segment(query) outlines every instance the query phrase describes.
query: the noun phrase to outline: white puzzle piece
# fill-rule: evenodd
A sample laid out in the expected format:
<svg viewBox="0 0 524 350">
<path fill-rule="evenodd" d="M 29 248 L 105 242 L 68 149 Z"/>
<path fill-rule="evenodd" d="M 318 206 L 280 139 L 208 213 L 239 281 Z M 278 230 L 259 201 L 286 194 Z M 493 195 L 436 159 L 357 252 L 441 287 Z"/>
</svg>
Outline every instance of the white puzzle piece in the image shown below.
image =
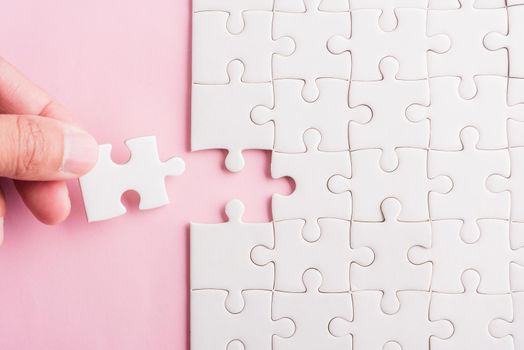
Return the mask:
<svg viewBox="0 0 524 350">
<path fill-rule="evenodd" d="M 499 220 L 484 219 L 479 221 L 480 231 L 480 236 L 478 240 L 472 243 L 464 242 L 460 236 L 461 221 L 455 220 L 432 221 L 433 239 L 431 248 L 417 247 L 412 248 L 409 253 L 409 260 L 416 264 L 432 263 L 432 278 L 431 287 L 433 291 L 447 293 L 460 293 L 462 289 L 460 278 L 464 271 L 472 269 L 481 274 L 482 278 L 478 287 L 479 293 L 494 294 L 510 293 L 510 263 L 524 264 L 524 249 L 520 248 L 515 250 L 511 248 L 510 240 L 509 225 L 507 221 Z"/>
<path fill-rule="evenodd" d="M 400 66 L 397 78 L 403 80 L 410 80 L 425 79 L 427 75 L 426 53 L 431 50 L 440 53 L 446 52 L 450 45 L 449 39 L 443 35 L 438 35 L 431 37 L 426 36 L 426 11 L 422 9 L 397 9 L 398 26 L 392 32 L 383 32 L 379 26 L 381 10 L 352 10 L 352 24 L 353 28 L 351 38 L 340 36 L 333 36 L 328 43 L 329 50 L 335 54 L 340 54 L 347 51 L 351 51 L 352 71 L 352 80 L 381 80 L 381 75 L 379 69 L 379 63 L 384 57 L 393 56 L 400 62 Z"/>
<path fill-rule="evenodd" d="M 387 57 L 380 62 L 380 70 L 384 79 L 377 81 L 352 81 L 349 99 L 351 108 L 362 108 L 369 105 L 373 113 L 372 119 L 363 125 L 360 121 L 350 124 L 349 132 L 350 150 L 378 148 L 382 150 L 382 156 L 380 162 L 381 168 L 386 171 L 393 171 L 398 165 L 398 159 L 396 153 L 396 149 L 401 147 L 428 148 L 430 128 L 428 120 L 415 123 L 406 118 L 406 111 L 410 105 L 418 105 L 427 106 L 429 102 L 429 86 L 427 80 L 418 80 L 410 81 L 397 79 L 396 75 L 399 68 L 398 61 L 391 57 Z"/>
<path fill-rule="evenodd" d="M 515 120 L 510 119 L 508 122 L 507 130 L 509 147 L 524 147 L 524 122 L 522 122 Z"/>
<path fill-rule="evenodd" d="M 289 12 L 302 13 L 306 12 L 306 4 L 304 0 L 274 0 L 275 5 L 274 8 L 276 12 Z M 319 5 L 315 6 L 313 2 L 313 7 L 317 7 L 319 11 L 328 12 L 350 12 L 349 2 L 346 0 L 321 0 Z"/>
<path fill-rule="evenodd" d="M 295 350 L 312 349 L 351 349 L 351 337 L 333 337 L 328 330 L 329 321 L 336 317 L 348 319 L 352 317 L 352 301 L 350 292 L 334 293 L 325 293 L 319 291 L 322 281 L 322 275 L 318 270 L 310 269 L 303 274 L 303 281 L 306 291 L 302 293 L 293 293 L 275 292 L 273 305 L 274 317 L 279 318 L 291 318 L 295 324 L 295 331 L 292 337 L 286 338 L 276 338 L 273 349 L 277 350 L 284 349 Z"/>
<path fill-rule="evenodd" d="M 509 153 L 506 149 L 496 150 L 478 150 L 478 132 L 473 128 L 469 127 L 462 130 L 461 135 L 463 150 L 451 152 L 429 151 L 428 172 L 430 176 L 449 176 L 453 182 L 453 187 L 451 191 L 445 194 L 434 193 L 430 194 L 429 203 L 432 219 L 436 220 L 443 219 L 461 219 L 464 223 L 461 234 L 462 239 L 468 242 L 476 241 L 480 235 L 476 222 L 480 219 L 486 218 L 493 219 L 509 219 L 510 213 L 510 199 L 508 193 L 494 193 L 489 191 L 486 183 L 490 175 L 497 174 L 508 177 L 510 169 Z"/>
<path fill-rule="evenodd" d="M 460 134 L 465 127 L 471 126 L 477 129 L 479 133 L 478 148 L 483 149 L 500 149 L 508 147 L 508 121 L 524 121 L 524 105 L 508 106 L 507 97 L 507 78 L 494 76 L 479 76 L 474 79 L 477 86 L 477 93 L 472 99 L 463 99 L 459 92 L 459 86 L 461 81 L 459 77 L 442 77 L 430 79 L 431 103 L 430 107 L 413 106 L 408 109 L 408 119 L 415 121 L 423 120 L 427 118 L 431 118 L 431 148 L 436 150 L 453 151 L 462 149 Z"/>
<path fill-rule="evenodd" d="M 140 197 L 139 208 L 143 210 L 156 208 L 169 204 L 169 199 L 165 187 L 165 176 L 180 176 L 185 171 L 185 164 L 181 158 L 172 158 L 164 162 L 159 159 L 156 140 L 155 136 L 147 136 L 131 139 L 125 142 L 131 153 L 129 161 L 124 164 L 117 164 L 112 161 L 111 156 L 112 145 L 108 144 L 99 146 L 98 160 L 95 166 L 90 172 L 79 179 L 81 189 L 88 221 L 92 222 L 106 220 L 125 214 L 127 210 L 120 200 L 125 191 L 133 190 L 138 193 Z"/>
<path fill-rule="evenodd" d="M 517 249 L 523 247 L 524 247 L 524 223 L 522 222 L 511 222 L 510 225 L 510 241 L 512 249 Z"/>
<path fill-rule="evenodd" d="M 429 0 L 428 9 L 443 10 L 451 10 L 458 9 L 462 6 L 460 0 Z"/>
<path fill-rule="evenodd" d="M 275 56 L 273 63 L 273 76 L 277 79 L 287 78 L 298 79 L 303 79 L 305 83 L 302 95 L 305 100 L 311 102 L 318 98 L 319 90 L 316 85 L 316 80 L 323 77 L 349 79 L 350 73 L 350 58 L 348 54 L 340 55 L 334 55 L 327 48 L 328 39 L 335 34 L 348 37 L 351 29 L 351 17 L 349 12 L 327 12 L 319 10 L 320 0 L 303 0 L 307 10 L 301 13 L 281 12 L 275 12 L 273 26 L 273 32 L 276 38 L 291 37 L 295 42 L 295 51 L 290 56 Z"/>
<path fill-rule="evenodd" d="M 488 9 L 505 8 L 506 6 L 506 0 L 475 0 L 474 5 L 475 8 L 484 9 Z M 507 2 L 512 1 L 510 0 Z"/>
<path fill-rule="evenodd" d="M 243 223 L 242 218 L 244 211 L 244 205 L 238 200 L 232 200 L 227 205 L 225 211 L 230 221 L 224 223 L 216 224 L 200 224 L 192 223 L 190 227 L 191 251 L 191 289 L 220 289 L 228 292 L 225 306 L 230 312 L 237 313 L 241 311 L 245 305 L 242 294 L 246 290 L 256 289 L 261 290 L 272 290 L 274 277 L 272 267 L 261 267 L 254 264 L 250 257 L 251 250 L 258 245 L 264 245 L 269 246 L 273 245 L 273 223 Z"/>
<path fill-rule="evenodd" d="M 289 292 L 305 292 L 302 278 L 303 273 L 312 267 L 317 270 L 323 275 L 323 282 L 319 290 L 323 292 L 340 292 L 349 291 L 350 271 L 351 264 L 370 265 L 373 260 L 373 253 L 371 249 L 364 247 L 353 249 L 350 245 L 350 222 L 336 219 L 320 219 L 319 223 L 321 231 L 321 236 L 317 241 L 309 242 L 303 239 L 301 232 L 304 223 L 300 220 L 290 220 L 275 222 L 275 241 L 274 246 L 258 246 L 253 249 L 251 256 L 255 264 L 262 266 L 273 263 L 275 267 L 275 290 Z"/>
<path fill-rule="evenodd" d="M 502 339 L 510 337 L 512 338 L 514 347 L 515 350 L 520 350 L 524 349 L 524 293 L 521 292 L 512 294 L 513 316 L 511 320 L 506 320 L 502 318 L 497 319 L 491 322 L 489 326 L 489 330 L 490 334 L 497 338 L 501 338 Z"/>
<path fill-rule="evenodd" d="M 508 89 L 508 104 L 512 106 L 518 104 L 523 104 L 524 102 L 524 79 L 514 78 L 509 78 Z"/>
<path fill-rule="evenodd" d="M 390 315 L 383 312 L 380 307 L 382 296 L 380 292 L 370 291 L 352 292 L 353 302 L 353 319 L 334 318 L 328 327 L 332 335 L 339 337 L 351 334 L 353 338 L 353 349 L 379 350 L 388 349 L 397 349 L 400 347 L 404 350 L 428 349 L 429 340 L 436 337 L 445 339 L 450 337 L 453 332 L 453 326 L 449 321 L 440 318 L 434 319 L 428 317 L 431 293 L 427 292 L 405 291 L 399 293 L 400 307 L 399 311 Z"/>
<path fill-rule="evenodd" d="M 232 33 L 237 34 L 243 30 L 245 24 L 244 23 L 243 12 L 250 10 L 258 10 L 273 11 L 273 0 L 223 0 L 219 1 L 215 0 L 193 0 L 193 12 L 210 11 L 226 11 L 229 15 L 227 22 L 227 30 Z"/>
<path fill-rule="evenodd" d="M 511 219 L 518 222 L 524 222 L 524 147 L 516 147 L 510 149 L 509 152 L 511 168 L 511 173 L 508 177 L 509 172 L 506 172 L 506 175 L 500 173 L 495 175 L 490 176 L 487 180 L 487 188 L 495 193 L 499 193 L 508 194 L 511 199 Z"/>
<path fill-rule="evenodd" d="M 510 266 L 510 276 L 511 292 L 524 292 L 524 266 L 514 262 L 512 262 Z M 524 223 L 520 222 L 511 222 L 510 227 L 510 234 L 511 248 L 514 250 L 519 250 L 524 248 Z"/>
<path fill-rule="evenodd" d="M 244 166 L 242 151 L 246 149 L 272 149 L 274 136 L 272 125 L 256 126 L 251 119 L 251 111 L 255 106 L 273 103 L 273 88 L 271 83 L 246 83 L 241 80 L 245 70 L 242 62 L 235 60 L 228 65 L 229 82 L 226 84 L 214 85 L 192 84 L 192 114 L 191 145 L 193 151 L 209 149 L 225 149 L 229 151 L 226 160 L 226 166 L 228 170 L 235 172 L 242 170 Z"/>
<path fill-rule="evenodd" d="M 274 150 L 278 152 L 293 153 L 302 152 L 306 150 L 303 140 L 304 131 L 312 128 L 318 130 L 323 136 L 318 150 L 325 151 L 338 151 L 349 150 L 348 135 L 349 122 L 356 121 L 366 124 L 371 118 L 371 110 L 365 106 L 350 108 L 348 101 L 349 87 L 349 82 L 344 80 L 323 78 L 317 80 L 320 92 L 319 98 L 312 102 L 306 102 L 300 94 L 304 84 L 303 80 L 287 79 L 274 81 L 275 101 L 272 109 L 265 106 L 257 106 L 252 113 L 252 119 L 255 123 L 263 126 L 270 122 L 274 123 L 275 136 Z"/>
<path fill-rule="evenodd" d="M 429 8 L 432 9 L 449 10 L 458 9 L 462 6 L 460 0 L 429 0 Z M 474 5 L 473 3 L 474 8 L 479 9 L 483 9 L 506 8 L 506 0 L 474 0 Z"/>
<path fill-rule="evenodd" d="M 353 222 L 351 230 L 351 246 L 355 249 L 367 247 L 372 249 L 375 257 L 373 263 L 366 267 L 356 264 L 352 265 L 350 274 L 351 278 L 351 287 L 352 291 L 369 290 L 378 290 L 384 293 L 380 308 L 386 313 L 392 314 L 397 312 L 400 306 L 396 293 L 402 290 L 412 290 L 429 291 L 431 278 L 431 266 L 427 264 L 423 265 L 415 265 L 408 260 L 408 250 L 415 246 L 430 248 L 431 242 L 431 227 L 429 221 L 417 222 L 402 222 L 398 220 L 401 209 L 400 201 L 389 197 L 382 203 L 381 207 L 384 217 L 384 221 L 375 223 L 369 222 Z"/>
<path fill-rule="evenodd" d="M 513 262 L 510 266 L 510 278 L 511 288 L 512 292 L 524 292 L 524 266 L 514 263 Z"/>
<path fill-rule="evenodd" d="M 245 69 L 243 80 L 250 83 L 259 82 L 270 82 L 272 78 L 272 72 L 271 61 L 274 54 L 289 55 L 295 50 L 293 40 L 289 38 L 272 39 L 271 31 L 273 16 L 272 12 L 262 11 L 248 11 L 243 14 L 245 24 L 243 30 L 238 34 L 233 34 L 227 31 L 228 13 L 224 12 L 206 11 L 194 13 L 193 18 L 193 82 L 199 84 L 227 84 L 229 80 L 227 72 L 227 65 L 232 61 L 237 59 L 244 63 Z"/>
<path fill-rule="evenodd" d="M 397 150 L 399 161 L 398 167 L 393 172 L 385 172 L 380 168 L 381 150 L 363 150 L 351 152 L 352 174 L 351 179 L 343 175 L 334 175 L 328 182 L 328 189 L 334 193 L 347 195 L 346 191 L 351 192 L 353 214 L 352 219 L 359 221 L 382 221 L 383 217 L 380 206 L 384 199 L 391 197 L 397 198 L 401 202 L 403 209 L 399 217 L 400 221 L 423 221 L 429 219 L 428 196 L 429 192 L 448 193 L 452 187 L 452 182 L 448 177 L 440 176 L 433 178 L 427 178 L 427 151 L 419 149 L 402 148 Z"/>
<path fill-rule="evenodd" d="M 302 219 L 306 221 L 303 231 L 303 237 L 309 241 L 316 241 L 320 236 L 318 220 L 325 217 L 343 219 L 347 220 L 351 219 L 351 197 L 349 193 L 337 195 L 329 191 L 327 184 L 330 177 L 336 174 L 351 175 L 349 151 L 335 152 L 322 152 L 318 148 L 321 143 L 321 135 L 317 130 L 309 129 L 304 134 L 304 141 L 307 151 L 303 153 L 297 153 L 293 154 L 274 152 L 271 167 L 272 177 L 277 178 L 288 176 L 292 177 L 296 185 L 295 191 L 290 195 L 285 196 L 275 193 L 272 200 L 273 220 L 278 221 L 292 219 Z"/>
<path fill-rule="evenodd" d="M 273 319 L 271 311 L 272 299 L 272 292 L 256 290 L 246 291 L 244 295 L 245 305 L 240 313 L 231 313 L 224 307 L 227 292 L 218 290 L 200 290 L 191 292 L 191 350 L 209 350 L 213 349 L 228 350 L 266 350 L 271 348 L 274 337 L 290 337 L 294 332 L 295 327 L 293 321 L 288 318 Z"/>
<path fill-rule="evenodd" d="M 469 270 L 462 277 L 463 287 L 462 293 L 450 294 L 433 293 L 431 302 L 430 319 L 448 319 L 453 323 L 454 331 L 452 336 L 448 339 L 444 340 L 436 338 L 431 339 L 430 348 L 436 350 L 472 349 L 481 350 L 490 350 L 494 349 L 507 350 L 513 350 L 513 345 L 510 337 L 498 339 L 490 335 L 488 329 L 491 321 L 497 318 L 511 319 L 512 313 L 512 303 L 510 294 L 489 295 L 478 293 L 477 288 L 481 278 L 475 271 Z"/>
<path fill-rule="evenodd" d="M 427 27 L 429 36 L 443 34 L 447 35 L 451 41 L 451 49 L 443 54 L 439 54 L 431 52 L 428 55 L 428 71 L 430 77 L 447 76 L 456 76 L 461 78 L 460 95 L 466 98 L 472 98 L 476 92 L 474 77 L 478 75 L 489 75 L 506 76 L 508 70 L 507 53 L 502 51 L 489 51 L 484 45 L 484 37 L 491 32 L 505 33 L 507 28 L 507 17 L 505 8 L 487 9 L 478 9 L 474 7 L 475 0 L 460 0 L 461 7 L 453 10 L 439 10 L 433 9 L 428 11 Z"/>
<path fill-rule="evenodd" d="M 386 32 L 394 30 L 398 23 L 395 11 L 398 8 L 414 8 L 427 9 L 427 0 L 351 0 L 351 10 L 366 9 L 380 9 L 382 12 L 379 20 L 379 24 L 382 30 Z"/>
<path fill-rule="evenodd" d="M 499 32 L 489 33 L 485 38 L 484 42 L 486 47 L 491 50 L 507 49 L 509 57 L 509 77 L 524 78 L 524 45 L 521 44 L 524 42 L 524 6 L 512 6 L 507 8 L 508 14 L 509 26 L 509 30 L 506 35 Z"/>
</svg>

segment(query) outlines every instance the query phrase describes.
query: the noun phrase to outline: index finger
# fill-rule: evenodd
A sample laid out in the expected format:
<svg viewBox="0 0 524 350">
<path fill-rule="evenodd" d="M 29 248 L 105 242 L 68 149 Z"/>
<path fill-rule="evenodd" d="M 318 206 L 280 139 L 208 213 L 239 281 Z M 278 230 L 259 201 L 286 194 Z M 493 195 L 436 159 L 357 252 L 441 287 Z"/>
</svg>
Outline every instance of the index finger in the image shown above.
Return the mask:
<svg viewBox="0 0 524 350">
<path fill-rule="evenodd" d="M 0 57 L 0 114 L 24 114 L 45 116 L 63 120 L 71 120 L 69 112 L 52 98 L 47 92 L 33 83 L 12 65 L 4 59 Z"/>
</svg>

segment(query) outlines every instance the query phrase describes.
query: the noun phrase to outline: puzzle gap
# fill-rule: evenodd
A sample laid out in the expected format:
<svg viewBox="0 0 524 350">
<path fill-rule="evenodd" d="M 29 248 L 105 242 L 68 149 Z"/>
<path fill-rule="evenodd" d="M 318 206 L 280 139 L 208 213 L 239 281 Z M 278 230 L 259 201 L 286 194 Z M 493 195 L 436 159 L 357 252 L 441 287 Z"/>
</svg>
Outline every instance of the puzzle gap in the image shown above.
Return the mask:
<svg viewBox="0 0 524 350">
<path fill-rule="evenodd" d="M 121 197 L 121 201 L 126 208 L 126 209 L 129 213 L 138 211 L 140 200 L 140 195 L 137 191 L 133 190 L 128 190 L 123 193 Z"/>
</svg>

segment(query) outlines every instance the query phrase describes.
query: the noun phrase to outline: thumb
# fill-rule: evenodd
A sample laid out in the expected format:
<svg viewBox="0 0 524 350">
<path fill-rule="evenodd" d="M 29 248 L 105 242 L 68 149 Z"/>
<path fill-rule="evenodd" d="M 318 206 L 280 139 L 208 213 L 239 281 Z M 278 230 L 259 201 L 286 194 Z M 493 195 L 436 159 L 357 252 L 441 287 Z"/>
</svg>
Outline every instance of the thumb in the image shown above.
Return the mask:
<svg viewBox="0 0 524 350">
<path fill-rule="evenodd" d="M 83 175 L 93 167 L 97 159 L 98 147 L 94 138 L 86 132 L 76 126 L 50 118 L 22 115 L 1 115 L 0 120 L 0 176 L 19 180 L 36 181 L 46 181 L 76 178 Z"/>
</svg>

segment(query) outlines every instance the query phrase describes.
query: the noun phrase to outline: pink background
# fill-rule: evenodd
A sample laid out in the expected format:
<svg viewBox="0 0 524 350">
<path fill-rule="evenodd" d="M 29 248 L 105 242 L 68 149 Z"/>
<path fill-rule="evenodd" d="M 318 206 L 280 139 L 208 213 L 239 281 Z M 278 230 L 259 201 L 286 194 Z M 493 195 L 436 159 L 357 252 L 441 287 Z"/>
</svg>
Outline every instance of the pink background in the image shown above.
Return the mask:
<svg viewBox="0 0 524 350">
<path fill-rule="evenodd" d="M 38 223 L 24 207 L 8 181 L 4 181 L 9 201 L 4 244 L 0 249 L 0 349 L 88 350 L 99 349 L 188 349 L 188 301 L 189 239 L 188 222 L 221 222 L 223 206 L 229 199 L 238 198 L 245 202 L 247 221 L 266 221 L 270 219 L 270 197 L 272 192 L 289 193 L 291 186 L 287 180 L 271 180 L 269 173 L 270 153 L 257 151 L 246 152 L 246 170 L 239 174 L 228 173 L 223 166 L 224 153 L 220 151 L 189 153 L 190 91 L 190 34 L 191 0 L 17 0 L 2 2 L 0 10 L 0 53 L 48 91 L 77 115 L 79 123 L 93 133 L 100 143 L 113 143 L 115 160 L 122 162 L 129 156 L 123 143 L 125 139 L 145 135 L 157 135 L 162 159 L 175 155 L 185 158 L 187 169 L 184 176 L 166 181 L 172 204 L 160 209 L 144 212 L 136 210 L 137 195 L 125 196 L 130 207 L 128 215 L 107 222 L 87 224 L 77 183 L 71 182 L 73 209 L 71 217 L 61 226 L 48 227 Z"/>
</svg>

